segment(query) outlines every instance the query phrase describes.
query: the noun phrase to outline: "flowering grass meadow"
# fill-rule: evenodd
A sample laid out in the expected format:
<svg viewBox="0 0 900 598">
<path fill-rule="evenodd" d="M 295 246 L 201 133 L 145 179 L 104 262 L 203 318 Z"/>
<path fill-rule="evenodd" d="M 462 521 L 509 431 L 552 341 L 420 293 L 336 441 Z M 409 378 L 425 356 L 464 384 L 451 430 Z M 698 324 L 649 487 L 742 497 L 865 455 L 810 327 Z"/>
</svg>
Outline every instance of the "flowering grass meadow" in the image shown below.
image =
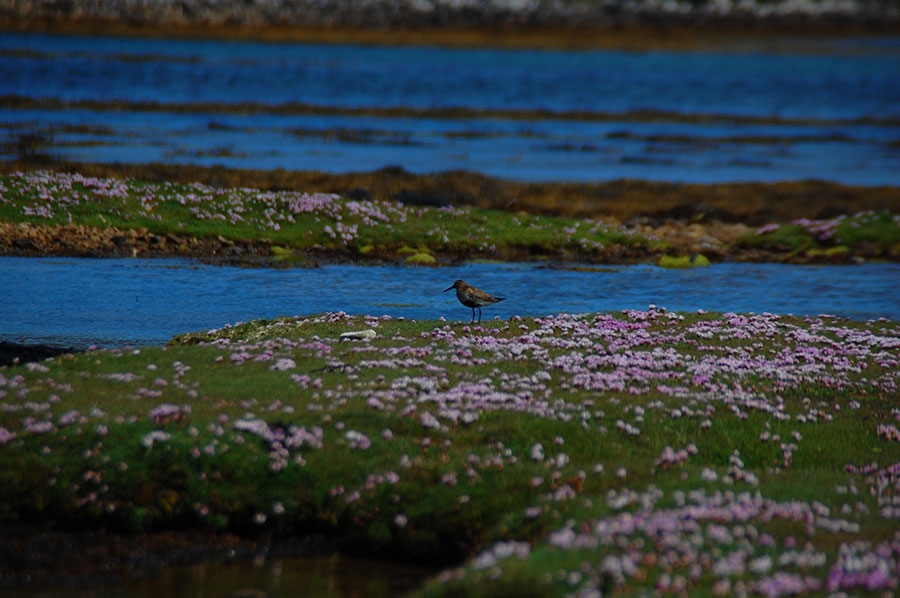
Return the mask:
<svg viewBox="0 0 900 598">
<path fill-rule="evenodd" d="M 63 529 L 104 528 L 121 533 L 188 528 L 228 531 L 274 540 L 313 533 L 329 534 L 347 551 L 445 567 L 418 592 L 422 596 L 761 595 L 892 594 L 900 581 L 900 324 L 889 321 L 856 322 L 825 316 L 801 318 L 768 314 L 674 313 L 652 305 L 646 310 L 486 321 L 478 325 L 444 321 L 415 321 L 338 313 L 235 324 L 222 329 L 181 335 L 166 346 L 92 351 L 0 370 L 0 522 L 53 524 Z"/>
<path fill-rule="evenodd" d="M 555 258 L 590 261 L 603 261 L 686 253 L 641 225 L 612 224 L 593 219 L 540 216 L 524 212 L 448 206 L 442 207 L 408 205 L 395 201 L 347 198 L 334 194 L 217 187 L 196 183 L 159 183 L 39 170 L 0 176 L 0 222 L 26 222 L 35 225 L 75 225 L 143 231 L 156 235 L 239 242 L 248 241 L 268 246 L 274 260 L 300 263 L 307 252 L 322 251 L 356 260 L 372 257 L 399 259 L 422 265 L 460 257 L 501 259 Z M 868 211 L 821 220 L 803 219 L 766 224 L 739 237 L 733 246 L 705 245 L 714 257 L 735 250 L 764 251 L 780 259 L 831 259 L 841 261 L 858 254 L 867 259 L 896 259 L 900 252 L 900 213 Z"/>
<path fill-rule="evenodd" d="M 144 229 L 158 235 L 170 234 L 210 239 L 248 240 L 272 244 L 275 256 L 289 260 L 293 251 L 326 250 L 362 259 L 366 254 L 416 256 L 419 263 L 434 261 L 421 256 L 462 254 L 495 258 L 512 255 L 545 255 L 588 254 L 597 249 L 620 246 L 656 247 L 660 242 L 643 237 L 634 230 L 585 219 L 543 217 L 527 214 L 475 208 L 409 206 L 399 202 L 368 199 L 349 199 L 334 194 L 213 187 L 201 184 L 158 183 L 95 177 L 48 171 L 36 171 L 0 176 L 0 221 L 53 225 L 79 224 L 101 228 Z"/>
</svg>

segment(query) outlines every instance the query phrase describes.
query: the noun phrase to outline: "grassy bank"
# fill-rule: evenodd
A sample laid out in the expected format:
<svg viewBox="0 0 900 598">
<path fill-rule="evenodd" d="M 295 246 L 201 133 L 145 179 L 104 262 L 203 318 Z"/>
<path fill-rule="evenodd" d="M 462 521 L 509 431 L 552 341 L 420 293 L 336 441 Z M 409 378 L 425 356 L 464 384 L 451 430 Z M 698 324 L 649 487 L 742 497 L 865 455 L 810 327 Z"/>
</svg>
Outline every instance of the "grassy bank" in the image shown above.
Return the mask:
<svg viewBox="0 0 900 598">
<path fill-rule="evenodd" d="M 0 176 L 0 248 L 7 255 L 178 255 L 302 265 L 324 258 L 363 260 L 387 259 L 427 265 L 477 258 L 512 260 L 552 259 L 591 262 L 655 261 L 663 256 L 704 255 L 714 260 L 733 259 L 764 261 L 821 261 L 842 262 L 865 259 L 900 260 L 900 215 L 887 208 L 821 218 L 763 221 L 757 213 L 750 219 L 767 223 L 756 227 L 716 219 L 717 208 L 696 202 L 695 191 L 668 189 L 653 201 L 645 188 L 645 202 L 629 195 L 598 203 L 570 188 L 537 210 L 540 198 L 498 206 L 499 182 L 464 174 L 433 179 L 386 171 L 382 178 L 416 179 L 420 186 L 387 192 L 373 184 L 325 192 L 321 183 L 306 192 L 270 184 L 268 189 L 87 175 L 37 170 Z M 632 209 L 631 217 L 623 222 L 621 210 Z M 860 203 L 844 202 L 846 208 L 860 207 Z M 753 202 L 738 201 L 733 205 L 746 207 Z M 565 201 L 566 193 L 575 193 L 573 201 Z M 707 219 L 700 209 L 708 209 L 713 215 Z M 892 206 L 887 193 L 882 202 Z M 719 194 L 726 205 L 729 194 Z M 763 210 L 770 200 L 759 200 Z"/>
<path fill-rule="evenodd" d="M 325 533 L 345 551 L 449 567 L 422 590 L 422 595 L 564 595 L 593 590 L 705 594 L 888 590 L 900 582 L 900 536 L 897 532 L 900 450 L 900 326 L 893 322 L 706 313 L 683 314 L 652 307 L 645 311 L 496 320 L 476 326 L 440 321 L 419 322 L 333 313 L 309 318 L 257 321 L 177 337 L 170 346 L 96 351 L 0 370 L 0 520 L 5 525 L 51 525 L 66 529 L 104 529 L 125 534 L 172 529 L 221 531 L 269 541 Z M 345 333 L 375 331 L 360 340 Z"/>
<path fill-rule="evenodd" d="M 347 194 L 363 191 L 378 200 L 396 200 L 419 205 L 449 205 L 524 211 L 538 215 L 601 219 L 608 218 L 623 222 L 639 219 L 661 222 L 672 220 L 737 222 L 757 226 L 800 219 L 824 219 L 867 211 L 897 211 L 899 192 L 893 187 L 850 186 L 822 181 L 792 181 L 777 183 L 740 183 L 700 184 L 623 180 L 595 183 L 554 182 L 532 183 L 500 179 L 469 171 L 455 171 L 419 175 L 400 168 L 385 168 L 377 171 L 340 174 L 312 171 L 266 170 L 167 164 L 110 164 L 70 163 L 47 158 L 46 160 L 0 163 L 0 173 L 7 174 L 40 170 L 50 170 L 102 179 L 129 179 L 160 183 L 202 184 L 213 187 Z"/>
<path fill-rule="evenodd" d="M 398 258 L 424 264 L 436 263 L 436 255 L 451 259 L 461 255 L 499 258 L 588 256 L 595 251 L 627 252 L 633 245 L 640 253 L 652 249 L 656 243 L 632 231 L 578 219 L 546 217 L 478 208 L 446 206 L 410 206 L 397 201 L 384 201 L 367 198 L 353 199 L 335 194 L 211 187 L 203 184 L 155 183 L 133 180 L 105 179 L 41 171 L 0 178 L 0 221 L 42 226 L 51 241 L 57 227 L 82 227 L 81 236 L 90 238 L 92 231 L 114 229 L 125 239 L 111 239 L 97 232 L 100 248 L 127 250 L 135 245 L 134 231 L 143 238 L 149 234 L 158 237 L 157 248 L 172 245 L 172 253 L 190 253 L 196 243 L 216 239 L 230 246 L 240 243 L 286 263 L 300 262 L 310 251 L 360 260 L 368 256 Z M 33 242 L 35 249 L 49 242 L 39 238 Z"/>
</svg>

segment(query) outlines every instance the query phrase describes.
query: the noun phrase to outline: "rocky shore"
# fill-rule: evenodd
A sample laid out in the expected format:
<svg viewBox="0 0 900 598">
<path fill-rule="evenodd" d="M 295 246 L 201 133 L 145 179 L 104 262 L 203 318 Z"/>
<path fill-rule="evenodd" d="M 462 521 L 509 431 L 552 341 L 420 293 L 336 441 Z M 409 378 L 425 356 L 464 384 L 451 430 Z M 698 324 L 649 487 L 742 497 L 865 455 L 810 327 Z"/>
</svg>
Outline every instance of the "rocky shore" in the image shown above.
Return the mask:
<svg viewBox="0 0 900 598">
<path fill-rule="evenodd" d="M 270 244 L 257 241 L 233 241 L 225 238 L 211 239 L 172 235 L 157 235 L 142 229 L 95 228 L 82 225 L 58 226 L 0 222 L 0 255 L 23 257 L 140 257 L 144 258 L 179 257 L 247 266 L 264 266 L 279 265 Z M 733 243 L 751 228 L 743 224 L 714 222 L 700 224 L 671 220 L 660 224 L 635 222 L 630 225 L 637 233 L 664 241 L 673 253 L 685 255 L 695 253 L 717 260 L 729 258 L 745 261 L 786 261 L 779 256 L 733 250 Z M 314 250 L 303 263 L 309 265 L 332 262 L 349 261 L 377 262 L 404 261 L 406 255 L 370 254 L 366 256 Z M 621 248 L 616 248 L 617 254 L 584 256 L 584 260 L 608 263 L 623 263 L 653 260 L 658 255 L 651 251 L 641 252 L 633 249 L 626 255 L 621 255 Z M 454 255 L 441 257 L 450 262 L 461 261 L 473 256 Z M 517 256 L 497 256 L 515 259 Z M 799 257 L 791 261 L 804 261 Z"/>
<path fill-rule="evenodd" d="M 394 43 L 517 44 L 562 46 L 647 43 L 647 37 L 690 44 L 690 37 L 702 32 L 715 36 L 792 32 L 859 33 L 900 29 L 900 2 L 893 0 L 421 0 L 75 0 L 0 0 L 0 28 L 13 29 L 83 30 L 176 35 L 215 35 Z"/>
<path fill-rule="evenodd" d="M 397 27 L 562 27 L 668 23 L 739 22 L 767 21 L 773 23 L 833 22 L 876 23 L 900 19 L 900 3 L 886 0 L 492 0 L 152 0 L 71 0 L 64 2 L 54 0 L 0 1 L 0 16 L 11 19 L 59 19 L 117 21 L 137 25 L 287 25 L 291 26 L 384 28 Z"/>
<path fill-rule="evenodd" d="M 248 242 L 236 242 L 225 238 L 207 239 L 170 234 L 158 235 L 144 229 L 120 229 L 116 227 L 101 228 L 82 225 L 65 225 L 61 226 L 20 223 L 0 222 L 0 255 L 28 257 L 63 256 L 74 257 L 165 257 L 220 258 L 249 258 L 253 256 L 268 255 L 269 249 L 267 245 Z"/>
</svg>

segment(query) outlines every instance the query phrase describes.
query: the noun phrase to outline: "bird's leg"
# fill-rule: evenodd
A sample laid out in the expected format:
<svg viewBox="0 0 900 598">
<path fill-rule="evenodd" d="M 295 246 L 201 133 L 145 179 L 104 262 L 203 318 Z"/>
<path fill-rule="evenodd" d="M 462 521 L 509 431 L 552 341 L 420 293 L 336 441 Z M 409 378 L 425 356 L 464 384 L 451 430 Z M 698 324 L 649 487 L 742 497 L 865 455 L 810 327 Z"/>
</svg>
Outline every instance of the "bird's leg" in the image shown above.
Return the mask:
<svg viewBox="0 0 900 598">
<path fill-rule="evenodd" d="M 480 307 L 478 309 L 478 323 L 480 323 L 482 315 L 482 311 Z"/>
<path fill-rule="evenodd" d="M 470 323 L 474 323 L 475 321 L 475 309 L 473 306 L 472 311 L 472 319 Z"/>
</svg>

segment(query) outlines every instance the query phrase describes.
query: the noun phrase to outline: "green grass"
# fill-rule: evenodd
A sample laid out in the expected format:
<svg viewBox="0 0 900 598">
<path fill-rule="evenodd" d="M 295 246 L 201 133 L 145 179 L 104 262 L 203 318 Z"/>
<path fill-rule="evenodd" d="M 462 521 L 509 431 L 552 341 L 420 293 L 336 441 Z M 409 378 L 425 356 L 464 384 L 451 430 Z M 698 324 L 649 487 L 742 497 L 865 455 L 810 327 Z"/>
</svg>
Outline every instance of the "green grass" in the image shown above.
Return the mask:
<svg viewBox="0 0 900 598">
<path fill-rule="evenodd" d="M 166 347 L 93 351 L 0 371 L 0 522 L 50 524 L 64 529 L 101 528 L 121 533 L 202 528 L 273 540 L 321 532 L 335 538 L 343 550 L 448 568 L 421 590 L 421 595 L 565 595 L 594 587 L 639 595 L 660 587 L 702 595 L 741 585 L 756 592 L 787 576 L 819 591 L 849 566 L 841 550 L 885 560 L 896 582 L 896 518 L 891 501 L 900 488 L 886 470 L 900 462 L 900 442 L 889 437 L 900 416 L 900 328 L 895 322 L 852 322 L 830 318 L 682 314 L 655 311 L 486 321 L 483 327 L 333 314 L 250 322 L 216 331 L 182 334 Z M 306 430 L 306 441 L 283 451 L 237 422 L 257 419 L 268 432 Z M 340 341 L 342 332 L 369 328 L 379 333 L 372 341 Z M 163 403 L 180 408 L 177 414 L 151 420 L 151 412 Z M 792 565 L 799 549 L 814 564 Z M 744 564 L 733 570 L 725 566 L 729 554 Z"/>
<path fill-rule="evenodd" d="M 895 252 L 900 246 L 900 216 L 889 212 L 875 212 L 869 211 L 850 216 L 842 216 L 825 220 L 813 220 L 803 219 L 792 222 L 766 226 L 744 236 L 738 242 L 738 246 L 748 248 L 759 248 L 796 255 L 804 253 L 815 256 L 827 256 L 845 253 L 851 248 L 864 247 L 870 257 L 885 257 Z"/>
</svg>

